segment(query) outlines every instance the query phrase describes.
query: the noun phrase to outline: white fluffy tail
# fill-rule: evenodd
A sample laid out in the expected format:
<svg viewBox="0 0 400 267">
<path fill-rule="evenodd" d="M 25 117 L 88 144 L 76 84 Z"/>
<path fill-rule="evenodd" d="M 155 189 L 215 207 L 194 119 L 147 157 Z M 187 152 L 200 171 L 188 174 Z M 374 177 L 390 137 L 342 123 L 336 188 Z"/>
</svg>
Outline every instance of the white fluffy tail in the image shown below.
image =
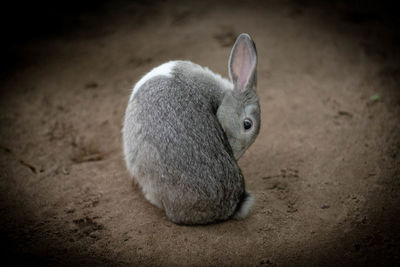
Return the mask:
<svg viewBox="0 0 400 267">
<path fill-rule="evenodd" d="M 245 192 L 245 196 L 243 198 L 239 203 L 235 213 L 233 216 L 233 218 L 238 220 L 243 219 L 248 216 L 249 212 L 250 212 L 253 205 L 255 201 L 254 197 L 249 193 L 247 192 Z"/>
</svg>

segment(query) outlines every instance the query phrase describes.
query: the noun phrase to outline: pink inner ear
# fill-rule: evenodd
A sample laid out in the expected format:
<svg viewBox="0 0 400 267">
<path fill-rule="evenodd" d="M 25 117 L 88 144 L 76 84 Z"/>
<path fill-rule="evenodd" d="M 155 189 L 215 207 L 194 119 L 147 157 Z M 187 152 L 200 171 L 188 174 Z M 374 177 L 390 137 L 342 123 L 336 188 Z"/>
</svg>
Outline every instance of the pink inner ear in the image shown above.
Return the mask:
<svg viewBox="0 0 400 267">
<path fill-rule="evenodd" d="M 238 43 L 235 49 L 234 55 L 233 56 L 233 60 L 231 68 L 232 68 L 233 80 L 236 81 L 237 85 L 242 92 L 246 87 L 251 75 L 254 68 L 255 62 L 255 57 L 252 53 L 251 49 L 245 41 L 241 41 L 243 42 Z"/>
</svg>

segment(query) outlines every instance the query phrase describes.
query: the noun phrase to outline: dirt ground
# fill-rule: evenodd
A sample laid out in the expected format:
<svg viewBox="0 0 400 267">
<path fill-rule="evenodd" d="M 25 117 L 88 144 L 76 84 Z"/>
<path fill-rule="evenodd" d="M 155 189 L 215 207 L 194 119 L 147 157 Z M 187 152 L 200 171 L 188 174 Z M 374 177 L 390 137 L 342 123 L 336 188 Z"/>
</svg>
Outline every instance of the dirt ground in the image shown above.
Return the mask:
<svg viewBox="0 0 400 267">
<path fill-rule="evenodd" d="M 199 266 L 220 265 L 273 266 L 395 265 L 400 263 L 400 204 L 400 65 L 397 33 L 393 31 L 391 17 L 373 6 L 363 5 L 362 9 L 337 1 L 324 5 L 306 1 L 230 2 L 199 1 L 187 2 L 137 2 L 119 1 L 63 16 L 74 21 L 59 31 L 47 32 L 13 44 L 9 65 L 2 68 L 0 111 L 0 228 L 3 259 L 11 265 L 194 265 Z M 227 61 L 233 41 L 240 32 L 247 32 L 253 37 L 258 49 L 258 90 L 262 112 L 262 126 L 258 139 L 239 161 L 248 189 L 256 198 L 255 208 L 247 219 L 197 227 L 179 226 L 167 220 L 164 213 L 146 201 L 139 190 L 130 184 L 122 155 L 121 127 L 125 108 L 134 83 L 151 68 L 171 59 L 188 59 L 227 77 Z M 60 23 L 55 14 L 48 23 Z"/>
</svg>

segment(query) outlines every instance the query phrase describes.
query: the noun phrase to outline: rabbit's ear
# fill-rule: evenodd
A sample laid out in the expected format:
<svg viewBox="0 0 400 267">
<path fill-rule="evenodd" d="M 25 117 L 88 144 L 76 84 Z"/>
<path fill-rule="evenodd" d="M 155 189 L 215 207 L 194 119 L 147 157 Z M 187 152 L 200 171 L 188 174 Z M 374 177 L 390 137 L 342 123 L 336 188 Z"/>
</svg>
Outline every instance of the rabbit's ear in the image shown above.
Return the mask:
<svg viewBox="0 0 400 267">
<path fill-rule="evenodd" d="M 229 64 L 229 74 L 231 79 L 235 86 L 235 89 L 238 89 L 243 92 L 251 88 L 255 88 L 256 82 L 256 76 L 257 54 L 255 45 L 251 38 L 248 34 L 242 33 L 237 39 L 233 47 L 230 55 Z"/>
</svg>

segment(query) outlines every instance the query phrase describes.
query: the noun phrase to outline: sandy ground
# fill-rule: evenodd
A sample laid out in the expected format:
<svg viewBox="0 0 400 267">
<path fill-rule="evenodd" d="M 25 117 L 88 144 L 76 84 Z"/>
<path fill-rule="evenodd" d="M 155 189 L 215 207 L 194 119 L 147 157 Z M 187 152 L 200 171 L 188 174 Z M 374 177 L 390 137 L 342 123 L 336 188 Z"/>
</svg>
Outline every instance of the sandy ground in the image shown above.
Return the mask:
<svg viewBox="0 0 400 267">
<path fill-rule="evenodd" d="M 76 23 L 75 27 L 20 43 L 14 49 L 19 59 L 2 73 L 0 111 L 0 227 L 3 260 L 12 264 L 73 265 L 233 265 L 266 266 L 376 265 L 400 263 L 399 201 L 400 197 L 399 130 L 400 110 L 398 37 L 387 24 L 391 22 L 372 8 L 360 11 L 351 9 L 339 2 L 326 6 L 294 2 L 215 2 L 210 1 L 150 3 L 144 1 L 133 3 L 104 4 L 94 12 L 88 11 L 73 15 Z M 239 161 L 249 189 L 257 199 L 254 209 L 248 219 L 198 227 L 177 226 L 167 220 L 164 213 L 147 202 L 139 190 L 130 184 L 123 160 L 120 132 L 125 108 L 134 83 L 151 68 L 171 59 L 188 59 L 227 76 L 227 60 L 235 37 L 243 31 L 251 34 L 258 48 L 258 89 L 262 112 L 262 126 L 258 139 Z"/>
</svg>

